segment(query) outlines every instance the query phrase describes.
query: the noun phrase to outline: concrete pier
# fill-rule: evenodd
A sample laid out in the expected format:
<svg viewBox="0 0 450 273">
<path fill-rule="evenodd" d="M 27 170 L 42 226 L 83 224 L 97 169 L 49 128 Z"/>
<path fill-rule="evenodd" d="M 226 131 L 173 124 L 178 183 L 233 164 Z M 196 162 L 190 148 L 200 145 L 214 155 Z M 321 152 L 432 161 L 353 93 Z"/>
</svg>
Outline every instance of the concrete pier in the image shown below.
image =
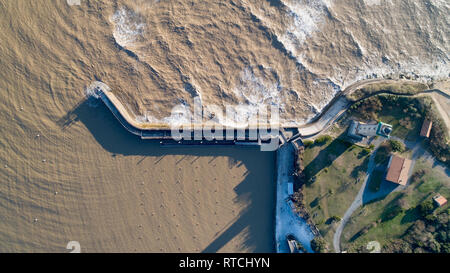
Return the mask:
<svg viewBox="0 0 450 273">
<path fill-rule="evenodd" d="M 217 132 L 212 136 L 205 136 L 203 130 L 194 129 L 192 125 L 187 125 L 183 128 L 191 128 L 187 138 L 185 135 L 182 140 L 178 141 L 174 140 L 172 130 L 168 124 L 144 123 L 137 122 L 129 113 L 113 93 L 105 90 L 97 89 L 96 96 L 103 101 L 103 102 L 127 131 L 144 139 L 161 140 L 163 145 L 251 145 L 260 145 L 266 143 L 270 143 L 272 139 L 276 138 L 280 142 L 280 132 L 263 134 L 258 130 L 256 125 L 245 128 L 225 128 L 222 133 Z M 184 131 L 183 135 L 187 134 Z"/>
</svg>

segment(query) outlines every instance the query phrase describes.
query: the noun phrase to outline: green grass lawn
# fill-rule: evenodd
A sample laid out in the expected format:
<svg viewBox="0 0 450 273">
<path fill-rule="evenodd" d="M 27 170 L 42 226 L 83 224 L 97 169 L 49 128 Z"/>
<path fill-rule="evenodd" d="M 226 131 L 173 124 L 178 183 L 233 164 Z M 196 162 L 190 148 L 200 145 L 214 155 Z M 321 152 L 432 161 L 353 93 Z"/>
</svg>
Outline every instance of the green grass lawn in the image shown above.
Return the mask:
<svg viewBox="0 0 450 273">
<path fill-rule="evenodd" d="M 393 128 L 392 135 L 409 141 L 414 141 L 418 138 L 420 131 L 422 123 L 422 119 L 414 119 L 407 116 L 403 111 L 403 109 L 396 107 L 392 107 L 388 106 L 384 107 L 378 115 L 379 121 L 390 124 L 394 127 Z"/>
<path fill-rule="evenodd" d="M 363 149 L 342 141 L 339 139 L 335 139 L 321 146 L 317 145 L 313 145 L 306 149 L 304 155 L 305 175 L 309 178 L 315 177 L 315 179 L 310 180 L 304 188 L 305 204 L 308 209 L 313 220 L 326 240 L 331 245 L 333 235 L 335 226 L 329 218 L 335 216 L 342 217 L 346 210 L 352 203 L 360 188 L 367 169 L 368 159 L 368 155 L 364 154 Z"/>
<path fill-rule="evenodd" d="M 401 191 L 392 193 L 382 200 L 377 201 L 366 205 L 355 211 L 347 225 L 345 227 L 341 239 L 341 243 L 344 249 L 348 249 L 351 251 L 357 247 L 364 246 L 369 242 L 375 240 L 381 243 L 381 245 L 385 244 L 392 239 L 400 238 L 406 231 L 419 217 L 419 215 L 415 207 L 423 201 L 432 197 L 437 192 L 448 198 L 450 197 L 450 181 L 447 175 L 441 170 L 433 169 L 430 163 L 420 159 L 415 163 L 414 172 L 421 170 L 426 170 L 425 175 L 416 181 L 412 182 L 407 188 Z M 392 218 L 389 217 L 390 213 L 400 206 L 402 206 L 406 209 Z M 371 225 L 373 226 L 367 232 L 358 237 L 358 232 Z M 436 210 L 437 213 L 448 208 L 444 207 Z"/>
<path fill-rule="evenodd" d="M 447 174 L 440 169 L 435 168 L 428 162 L 418 160 L 414 167 L 414 172 L 425 170 L 425 175 L 401 191 L 391 193 L 383 199 L 367 204 L 355 211 L 344 230 L 341 239 L 342 249 L 351 251 L 366 245 L 370 241 L 376 240 L 385 245 L 392 239 L 400 238 L 414 223 L 420 216 L 415 207 L 425 200 L 430 199 L 437 192 L 450 199 L 450 180 Z M 341 123 L 354 118 L 365 122 L 374 121 L 380 121 L 393 125 L 392 135 L 411 142 L 419 140 L 419 132 L 424 118 L 419 110 L 422 100 L 415 98 L 382 96 L 353 105 Z M 388 141 L 379 147 L 375 156 L 375 164 L 379 166 L 386 165 L 392 152 L 392 148 Z M 381 169 L 372 174 L 368 187 L 370 191 L 377 191 L 383 179 L 384 173 Z M 324 207 L 316 212 L 318 220 L 332 215 L 322 201 L 317 203 Z M 412 151 L 406 150 L 396 154 L 411 159 Z M 353 160 L 360 160 L 361 156 L 353 152 L 354 158 L 349 157 L 345 159 L 349 163 Z M 323 230 L 332 233 L 333 228 L 322 225 Z M 447 206 L 436 210 L 437 214 L 442 210 L 447 210 Z M 344 202 L 336 206 L 348 205 Z M 350 204 L 353 198 L 348 197 L 351 201 L 346 202 Z M 349 170 L 354 166 L 348 165 Z M 349 195 L 356 194 L 350 191 Z M 337 205 L 334 201 L 332 205 Z"/>
<path fill-rule="evenodd" d="M 395 97 L 403 101 L 401 104 L 390 101 L 389 96 L 385 96 L 378 96 L 365 100 L 350 108 L 349 115 L 366 122 L 373 121 L 380 121 L 392 125 L 393 129 L 391 135 L 410 141 L 414 141 L 418 138 L 423 120 L 423 117 L 418 116 L 410 113 L 411 109 L 418 110 L 414 107 L 418 103 L 418 99 L 414 98 L 409 99 L 402 97 Z"/>
</svg>

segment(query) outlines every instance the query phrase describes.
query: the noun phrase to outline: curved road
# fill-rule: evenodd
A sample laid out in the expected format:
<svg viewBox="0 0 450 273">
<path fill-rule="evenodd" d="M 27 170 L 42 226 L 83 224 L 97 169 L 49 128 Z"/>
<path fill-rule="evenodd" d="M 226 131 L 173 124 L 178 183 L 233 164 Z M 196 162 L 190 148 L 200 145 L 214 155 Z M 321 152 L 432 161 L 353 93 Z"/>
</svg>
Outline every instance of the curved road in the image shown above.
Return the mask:
<svg viewBox="0 0 450 273">
<path fill-rule="evenodd" d="M 375 143 L 376 147 L 375 150 L 370 157 L 368 167 L 367 174 L 364 182 L 354 201 L 345 213 L 333 237 L 333 245 L 336 253 L 341 252 L 340 247 L 340 241 L 343 230 L 348 221 L 353 213 L 363 204 L 362 199 L 370 175 L 374 169 L 374 157 L 377 149 L 380 143 Z M 450 133 L 450 120 L 448 111 L 444 110 L 450 105 L 450 97 L 448 88 L 441 88 L 443 89 L 428 90 L 412 96 L 415 97 L 430 96 L 434 102 L 437 110 L 440 114 Z M 404 143 L 407 148 L 413 150 L 412 157 L 413 163 L 411 171 L 413 168 L 415 160 L 423 154 L 428 154 L 427 160 L 433 160 L 434 164 L 436 161 L 421 145 L 415 142 L 410 142 L 394 137 L 392 138 Z"/>
<path fill-rule="evenodd" d="M 416 83 L 419 81 L 406 80 L 370 79 L 354 83 L 346 88 L 332 100 L 329 104 L 315 120 L 298 128 L 299 133 L 291 138 L 288 142 L 294 141 L 299 138 L 305 138 L 317 135 L 333 124 L 347 110 L 351 103 L 346 97 L 348 95 L 363 87 L 371 84 L 396 83 L 400 82 L 407 83 Z M 140 130 L 157 131 L 170 128 L 168 124 L 138 123 L 117 98 L 113 93 L 99 85 L 95 94 L 105 102 L 113 113 L 131 134 L 136 129 Z M 439 90 L 428 90 L 412 96 L 417 96 L 430 95 L 435 102 L 436 106 L 448 128 L 450 129 L 450 119 L 448 114 L 445 109 L 449 102 L 450 98 L 447 81 L 441 87 L 446 87 Z M 336 252 L 340 252 L 340 239 L 343 229 L 353 213 L 358 207 L 362 205 L 362 198 L 368 179 L 369 175 L 367 175 L 363 184 L 357 196 L 352 204 L 345 213 L 335 233 L 333 240 L 333 244 Z M 374 161 L 375 152 L 370 157 L 367 174 L 370 174 L 375 166 Z M 439 95 L 448 100 L 446 105 L 436 97 L 434 97 Z M 117 115 L 118 113 L 122 119 Z"/>
<path fill-rule="evenodd" d="M 420 83 L 417 81 L 400 79 L 402 80 L 376 79 L 369 79 L 367 80 L 363 80 L 350 85 L 341 92 L 324 110 L 315 121 L 309 123 L 299 127 L 299 132 L 302 137 L 310 137 L 318 134 L 327 128 L 343 114 L 348 108 L 351 104 L 351 102 L 347 100 L 346 96 L 368 85 L 375 84 L 404 83 Z"/>
<path fill-rule="evenodd" d="M 333 245 L 336 253 L 342 252 L 340 250 L 340 240 L 343 229 L 353 213 L 361 206 L 363 205 L 363 197 L 366 186 L 369 180 L 370 175 L 376 166 L 374 161 L 377 149 L 383 140 L 380 140 L 375 145 L 376 147 L 372 153 L 369 159 L 368 165 L 367 174 L 363 183 L 358 193 L 353 202 L 347 210 L 341 220 L 337 228 L 333 238 Z"/>
<path fill-rule="evenodd" d="M 318 134 L 326 129 L 344 113 L 351 104 L 351 102 L 347 100 L 346 96 L 354 92 L 359 89 L 371 84 L 407 83 L 418 83 L 418 81 L 410 80 L 369 79 L 354 83 L 347 87 L 335 97 L 313 121 L 299 127 L 298 128 L 299 132 L 298 136 L 304 137 L 310 137 Z M 135 121 L 134 114 L 130 113 L 113 93 L 99 86 L 98 90 L 107 98 L 126 122 L 132 127 L 139 130 L 152 130 L 156 131 L 161 130 L 170 130 L 170 124 L 160 124 L 140 122 Z M 441 114 L 448 128 L 450 129 L 450 119 L 447 112 L 445 111 L 446 105 L 442 106 L 439 99 L 435 96 L 439 95 L 444 98 L 450 98 L 450 93 L 448 90 L 443 91 L 437 90 L 427 90 L 417 95 L 427 95 L 424 93 L 429 93 L 437 105 L 437 109 Z M 441 85 L 447 88 L 447 85 Z"/>
<path fill-rule="evenodd" d="M 344 97 L 363 87 L 371 84 L 394 83 L 402 82 L 405 83 L 418 83 L 417 81 L 409 80 L 367 79 L 369 80 L 363 80 L 350 85 L 337 95 L 325 108 L 319 116 L 315 118 L 315 120 L 298 128 L 301 136 L 304 137 L 316 135 L 322 131 L 335 121 L 350 105 L 350 102 Z M 114 94 L 102 86 L 104 85 L 98 85 L 96 91 L 98 97 L 104 99 L 105 96 L 108 100 L 122 117 L 126 123 L 135 129 L 142 130 L 170 130 L 170 124 L 160 124 L 149 122 L 137 122 L 134 114 L 129 112 L 126 108 Z M 186 126 L 193 126 L 190 124 Z"/>
</svg>

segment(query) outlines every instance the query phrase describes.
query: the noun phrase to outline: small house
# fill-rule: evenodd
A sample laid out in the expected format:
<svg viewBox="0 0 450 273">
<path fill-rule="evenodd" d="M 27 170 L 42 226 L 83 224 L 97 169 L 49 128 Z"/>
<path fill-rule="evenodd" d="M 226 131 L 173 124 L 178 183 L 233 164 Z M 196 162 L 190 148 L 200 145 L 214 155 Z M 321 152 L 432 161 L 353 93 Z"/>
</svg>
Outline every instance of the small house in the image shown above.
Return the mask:
<svg viewBox="0 0 450 273">
<path fill-rule="evenodd" d="M 432 126 L 432 121 L 425 119 L 423 123 L 421 128 L 420 135 L 422 137 L 429 138 Z"/>
<path fill-rule="evenodd" d="M 386 178 L 387 181 L 397 184 L 405 186 L 407 182 L 412 161 L 408 159 L 395 155 L 391 155 L 390 159 L 389 160 L 387 173 Z"/>
<path fill-rule="evenodd" d="M 434 203 L 439 207 L 441 207 L 447 204 L 447 199 L 441 195 L 439 194 L 438 194 L 433 197 L 433 199 Z"/>
</svg>

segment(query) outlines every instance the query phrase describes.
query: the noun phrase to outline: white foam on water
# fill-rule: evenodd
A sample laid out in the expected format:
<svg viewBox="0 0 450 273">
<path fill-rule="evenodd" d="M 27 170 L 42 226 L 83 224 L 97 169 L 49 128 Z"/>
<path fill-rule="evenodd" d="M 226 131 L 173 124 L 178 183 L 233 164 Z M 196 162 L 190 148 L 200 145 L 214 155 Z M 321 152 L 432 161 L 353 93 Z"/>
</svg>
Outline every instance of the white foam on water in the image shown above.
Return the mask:
<svg viewBox="0 0 450 273">
<path fill-rule="evenodd" d="M 98 81 L 95 81 L 89 85 L 85 90 L 85 94 L 87 98 L 87 102 L 90 107 L 97 107 L 99 104 L 99 100 L 98 100 L 100 92 L 108 92 L 112 89 L 109 86 L 102 82 Z"/>
<path fill-rule="evenodd" d="M 364 41 L 360 41 L 350 32 L 352 37 L 363 56 L 361 62 L 352 67 L 337 68 L 328 75 L 322 76 L 342 89 L 358 81 L 370 78 L 398 78 L 403 75 L 426 82 L 428 81 L 441 80 L 449 77 L 450 69 L 449 65 L 450 61 L 447 53 L 446 46 L 440 46 L 439 43 L 433 43 L 434 47 L 442 52 L 441 56 L 435 56 L 433 59 L 415 56 L 409 57 L 408 48 L 404 48 L 406 58 L 402 60 L 396 60 L 393 56 L 388 64 L 381 61 L 384 56 L 385 52 L 369 51 L 362 45 Z M 302 49 L 305 45 L 305 41 L 309 38 L 314 38 L 315 33 L 319 32 L 321 27 L 324 23 L 326 13 L 332 6 L 332 1 L 309 0 L 290 1 L 284 0 L 283 4 L 289 8 L 288 16 L 292 19 L 292 23 L 287 26 L 286 33 L 279 35 L 279 39 L 285 47 L 297 60 L 301 64 L 310 72 L 316 73 L 314 69 L 308 65 L 309 56 L 306 56 Z M 313 103 L 308 102 L 316 111 L 320 111 L 332 98 L 336 94 L 335 89 L 323 89 L 317 88 L 315 90 L 320 92 L 319 96 L 323 96 L 324 104 L 316 105 Z M 387 8 L 394 3 L 390 0 L 364 0 L 364 4 L 368 6 L 384 6 Z M 441 10 L 450 9 L 450 2 L 443 0 L 432 0 L 430 3 Z M 415 11 L 418 16 L 425 16 L 419 7 Z M 431 27 L 423 26 L 430 33 L 434 31 Z M 386 35 L 393 31 L 389 29 L 383 29 Z M 376 24 L 370 26 L 374 28 L 383 28 Z M 443 39 L 446 40 L 445 34 Z M 418 3 L 410 3 L 415 5 Z"/>
<path fill-rule="evenodd" d="M 171 116 L 163 118 L 161 121 L 162 123 L 167 124 L 172 127 L 177 126 L 179 126 L 187 124 L 191 124 L 193 120 L 193 116 L 192 113 L 193 109 L 190 109 L 190 107 L 187 103 L 183 103 L 174 107 L 171 112 Z"/>
<path fill-rule="evenodd" d="M 67 4 L 70 6 L 80 6 L 81 4 L 81 0 L 66 0 Z"/>
<path fill-rule="evenodd" d="M 268 112 L 271 106 L 275 107 L 281 110 L 285 107 L 282 96 L 282 87 L 279 82 L 274 83 L 256 76 L 250 68 L 245 68 L 241 73 L 239 85 L 234 88 L 233 92 L 240 102 L 235 109 L 236 114 L 234 120 L 231 121 L 234 126 L 241 126 L 247 123 L 249 119 L 256 116 L 261 109 L 267 109 Z M 226 121 L 222 121 L 223 124 Z"/>
<path fill-rule="evenodd" d="M 123 47 L 128 47 L 133 46 L 136 41 L 142 36 L 146 25 L 142 20 L 140 16 L 134 11 L 124 7 L 122 7 L 116 11 L 110 19 L 114 26 L 113 36 L 118 44 Z"/>
<path fill-rule="evenodd" d="M 151 118 L 146 114 L 144 115 L 137 115 L 135 116 L 135 120 L 137 123 L 141 123 L 141 124 L 145 123 L 149 123 L 151 122 Z M 154 120 L 154 122 L 157 122 L 157 120 Z"/>
<path fill-rule="evenodd" d="M 300 0 L 296 1 L 290 0 L 285 0 L 281 2 L 289 9 L 288 15 L 292 20 L 290 25 L 288 25 L 285 33 L 279 35 L 279 39 L 289 53 L 296 58 L 298 62 L 309 71 L 315 73 L 307 65 L 306 58 L 302 49 L 306 40 L 319 31 L 326 18 L 328 10 L 333 4 L 333 0 Z M 330 78 L 318 78 L 313 82 L 311 88 L 315 91 L 308 96 L 316 99 L 319 95 L 322 99 L 318 103 L 307 100 L 303 102 L 311 108 L 313 113 L 319 113 L 337 93 L 341 90 L 340 86 Z M 309 120 L 315 115 L 311 115 Z"/>
<path fill-rule="evenodd" d="M 233 91 L 236 96 L 242 100 L 246 101 L 251 105 L 274 105 L 281 106 L 282 102 L 281 100 L 280 93 L 282 88 L 279 82 L 274 83 L 255 76 L 254 72 L 249 68 L 245 68 L 241 73 L 240 83 Z"/>
<path fill-rule="evenodd" d="M 449 9 L 450 9 L 450 2 L 447 0 L 430 0 L 431 4 L 439 8 L 440 9 L 444 8 Z"/>
<path fill-rule="evenodd" d="M 364 35 L 354 35 L 350 26 L 345 30 L 353 38 L 355 47 L 361 54 L 361 61 L 345 66 L 339 66 L 323 75 L 324 71 L 315 71 L 313 63 L 308 63 L 313 59 L 305 48 L 317 33 L 321 32 L 328 18 L 328 12 L 332 13 L 332 17 L 339 18 L 333 9 L 333 0 L 281 0 L 285 7 L 288 25 L 280 28 L 263 10 L 253 7 L 252 12 L 260 19 L 262 23 L 273 31 L 285 48 L 306 70 L 294 72 L 298 73 L 310 73 L 317 78 L 307 84 L 304 96 L 300 96 L 301 102 L 311 113 L 308 120 L 321 111 L 333 98 L 337 93 L 355 82 L 369 78 L 398 78 L 402 75 L 421 80 L 425 82 L 449 77 L 450 66 L 445 31 L 440 35 L 430 35 L 432 39 L 438 39 L 439 41 L 430 40 L 436 52 L 441 52 L 431 57 L 414 57 L 409 51 L 408 45 L 400 45 L 391 56 L 385 51 L 374 49 L 368 41 L 374 38 Z M 240 84 L 231 91 L 239 101 L 233 126 L 242 125 L 258 112 L 261 106 L 277 106 L 282 111 L 291 104 L 283 95 L 283 88 L 280 82 L 275 82 L 256 76 L 250 68 L 242 70 Z M 125 47 L 131 47 L 144 36 L 145 24 L 139 14 L 127 8 L 121 7 L 114 14 L 111 19 L 114 24 L 114 37 L 119 45 Z M 367 8 L 380 9 L 386 9 L 395 8 L 392 0 L 363 0 Z M 395 35 L 398 30 L 386 28 L 381 23 L 376 21 L 372 24 L 369 17 L 368 25 L 378 36 L 389 35 Z M 189 121 L 189 117 L 178 113 L 162 119 L 161 122 L 176 123 Z M 449 2 L 444 0 L 429 0 L 431 5 L 443 10 L 449 9 Z M 201 89 L 194 81 L 190 80 L 191 87 L 188 91 L 193 96 L 202 97 Z M 427 21 L 427 13 L 419 8 L 414 8 L 415 15 Z M 423 23 L 423 31 L 428 33 L 443 31 Z M 160 121 L 145 116 L 137 118 L 143 122 L 150 120 Z M 297 120 L 293 118 L 290 122 L 304 123 L 305 119 Z M 220 124 L 227 125 L 230 121 L 221 120 Z"/>
<path fill-rule="evenodd" d="M 85 90 L 85 94 L 88 98 L 92 97 L 97 99 L 98 98 L 99 98 L 99 91 L 108 92 L 112 89 L 109 86 L 102 82 L 98 81 L 95 81 L 89 85 Z"/>
<path fill-rule="evenodd" d="M 380 5 L 382 4 L 382 0 L 363 0 L 363 1 L 365 5 L 371 7 L 369 6 Z"/>
<path fill-rule="evenodd" d="M 372 78 L 387 78 L 398 79 L 402 77 L 407 77 L 421 82 L 428 83 L 445 79 L 450 76 L 450 63 L 446 60 L 442 59 L 428 60 L 422 60 L 417 57 L 412 57 L 408 60 L 399 62 L 392 64 L 386 64 L 379 61 L 370 61 L 366 64 L 359 67 L 357 72 L 353 72 L 351 75 L 347 74 L 344 76 L 338 74 L 331 77 L 335 82 L 339 82 L 344 89 L 353 83 L 359 81 Z"/>
<path fill-rule="evenodd" d="M 282 42 L 286 49 L 294 56 L 298 56 L 302 46 L 307 38 L 311 36 L 314 32 L 319 31 L 321 23 L 323 22 L 326 15 L 326 9 L 331 5 L 331 1 L 313 0 L 301 0 L 297 1 L 282 1 L 283 3 L 289 10 L 288 16 L 291 18 L 292 22 L 287 28 L 286 32 L 278 38 Z"/>
</svg>

